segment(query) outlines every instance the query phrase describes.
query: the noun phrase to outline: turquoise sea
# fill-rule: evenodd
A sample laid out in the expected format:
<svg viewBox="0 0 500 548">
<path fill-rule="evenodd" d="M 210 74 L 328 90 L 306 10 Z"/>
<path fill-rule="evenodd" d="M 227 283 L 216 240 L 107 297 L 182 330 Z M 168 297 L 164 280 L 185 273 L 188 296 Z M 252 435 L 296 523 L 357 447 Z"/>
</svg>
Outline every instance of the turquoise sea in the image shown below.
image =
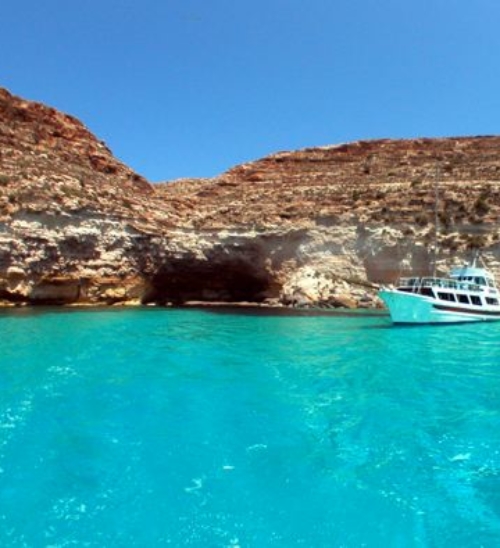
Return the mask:
<svg viewBox="0 0 500 548">
<path fill-rule="evenodd" d="M 500 324 L 394 328 L 385 316 L 290 315 L 254 313 L 250 311 L 149 309 L 107 310 L 19 309 L 0 313 L 0 546 L 5 547 L 306 547 L 500 547 Z"/>
</svg>

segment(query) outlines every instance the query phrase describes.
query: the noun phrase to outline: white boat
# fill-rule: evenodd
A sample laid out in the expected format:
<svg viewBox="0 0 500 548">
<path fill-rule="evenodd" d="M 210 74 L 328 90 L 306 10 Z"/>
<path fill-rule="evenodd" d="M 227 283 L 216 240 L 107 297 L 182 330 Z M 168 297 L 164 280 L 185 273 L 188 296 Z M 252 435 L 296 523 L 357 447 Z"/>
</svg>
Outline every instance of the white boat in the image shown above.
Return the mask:
<svg viewBox="0 0 500 548">
<path fill-rule="evenodd" d="M 393 324 L 435 324 L 500 320 L 500 311 L 499 294 L 493 275 L 485 268 L 477 267 L 474 260 L 471 264 L 452 269 L 449 278 L 431 277 L 422 277 L 402 278 L 396 286 L 391 288 L 383 287 L 379 292 L 380 297 L 388 308 Z"/>
</svg>

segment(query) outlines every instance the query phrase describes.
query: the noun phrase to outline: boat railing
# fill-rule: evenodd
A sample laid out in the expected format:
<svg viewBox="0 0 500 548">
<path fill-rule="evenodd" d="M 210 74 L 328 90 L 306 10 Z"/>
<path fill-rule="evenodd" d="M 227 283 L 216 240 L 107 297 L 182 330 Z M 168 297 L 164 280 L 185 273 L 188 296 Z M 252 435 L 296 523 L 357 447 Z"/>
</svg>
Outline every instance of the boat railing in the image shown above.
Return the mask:
<svg viewBox="0 0 500 548">
<path fill-rule="evenodd" d="M 411 278 L 401 278 L 398 285 L 399 288 L 404 288 L 416 293 L 420 291 L 422 287 L 433 287 L 446 289 L 461 290 L 476 292 L 481 292 L 484 288 L 477 284 L 471 282 L 454 280 L 445 278 L 423 277 L 413 277 Z"/>
</svg>

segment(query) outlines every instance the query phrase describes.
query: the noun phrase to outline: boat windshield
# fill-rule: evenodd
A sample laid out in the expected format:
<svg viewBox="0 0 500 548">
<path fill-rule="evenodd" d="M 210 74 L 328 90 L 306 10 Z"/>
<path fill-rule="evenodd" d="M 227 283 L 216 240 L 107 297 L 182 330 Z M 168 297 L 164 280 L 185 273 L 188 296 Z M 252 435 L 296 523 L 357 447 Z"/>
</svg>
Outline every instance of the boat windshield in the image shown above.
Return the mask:
<svg viewBox="0 0 500 548">
<path fill-rule="evenodd" d="M 489 279 L 488 280 L 484 277 L 480 276 L 459 276 L 457 279 L 460 281 L 464 281 L 466 282 L 473 283 L 476 285 L 484 286 L 488 285 L 492 288 L 494 286 L 493 281 Z"/>
</svg>

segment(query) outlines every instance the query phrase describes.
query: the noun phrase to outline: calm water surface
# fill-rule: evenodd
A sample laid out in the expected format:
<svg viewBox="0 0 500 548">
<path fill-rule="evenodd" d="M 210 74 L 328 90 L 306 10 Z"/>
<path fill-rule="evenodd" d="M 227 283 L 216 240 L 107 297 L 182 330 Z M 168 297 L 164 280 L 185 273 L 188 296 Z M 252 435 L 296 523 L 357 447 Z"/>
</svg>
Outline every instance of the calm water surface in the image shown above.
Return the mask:
<svg viewBox="0 0 500 548">
<path fill-rule="evenodd" d="M 18 311 L 0 314 L 0 546 L 11 547 L 269 547 L 500 547 L 500 323 L 449 327 L 393 328 L 385 317 L 279 316 L 188 310 Z"/>
</svg>

